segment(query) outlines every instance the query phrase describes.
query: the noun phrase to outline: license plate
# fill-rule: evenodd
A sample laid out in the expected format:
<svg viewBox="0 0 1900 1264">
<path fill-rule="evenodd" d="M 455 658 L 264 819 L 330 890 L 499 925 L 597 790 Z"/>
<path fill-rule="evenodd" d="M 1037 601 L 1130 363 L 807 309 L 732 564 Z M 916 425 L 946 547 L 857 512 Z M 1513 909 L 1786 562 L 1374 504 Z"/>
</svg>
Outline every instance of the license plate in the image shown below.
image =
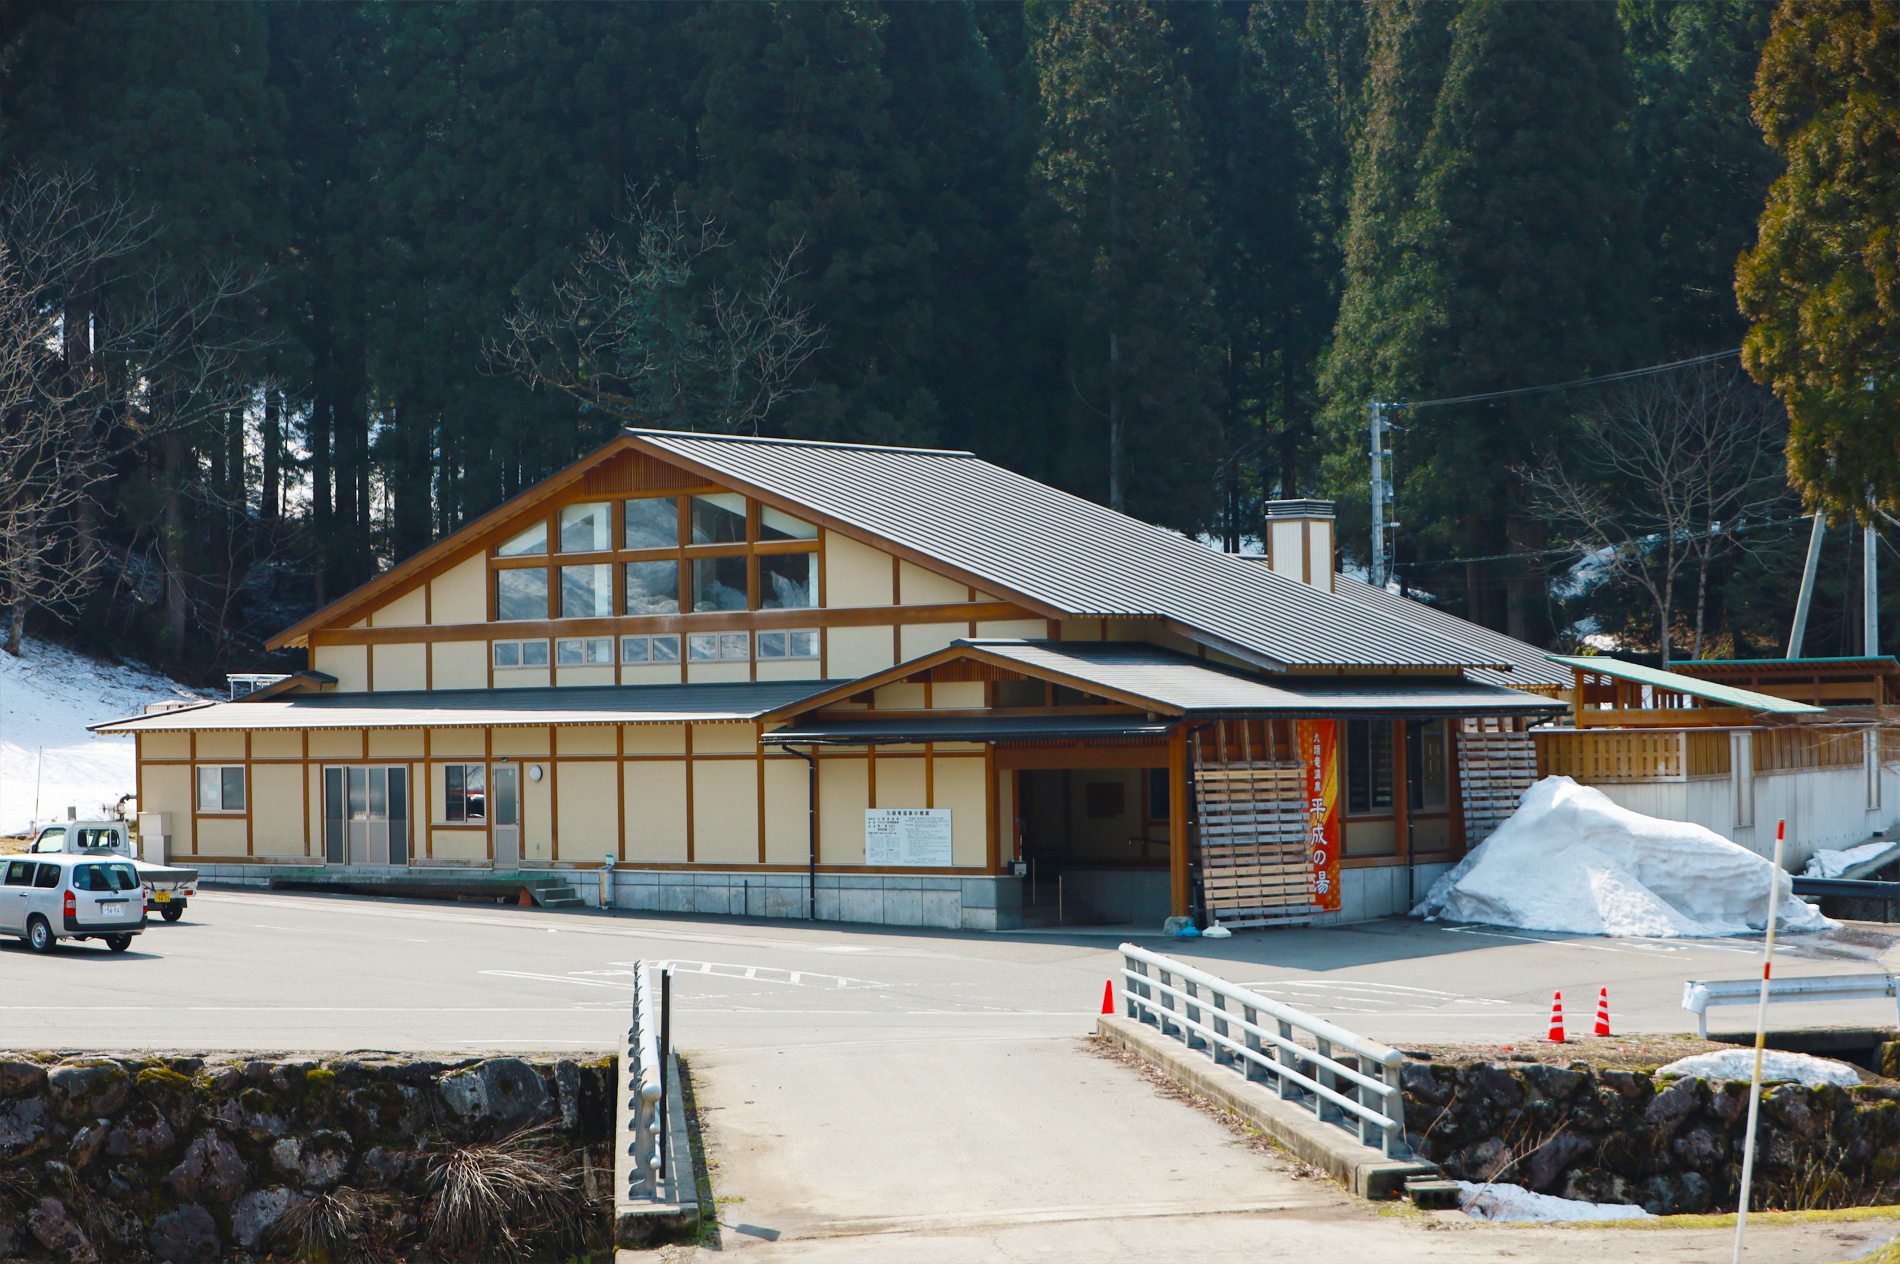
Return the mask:
<svg viewBox="0 0 1900 1264">
<path fill-rule="evenodd" d="M 109 915 L 124 915 L 127 909 L 127 901 L 114 901 L 110 902 L 103 902 L 100 906 L 102 913 Z"/>
<path fill-rule="evenodd" d="M 154 897 L 155 901 L 162 904 L 170 902 L 172 897 L 170 891 L 157 891 Z"/>
</svg>

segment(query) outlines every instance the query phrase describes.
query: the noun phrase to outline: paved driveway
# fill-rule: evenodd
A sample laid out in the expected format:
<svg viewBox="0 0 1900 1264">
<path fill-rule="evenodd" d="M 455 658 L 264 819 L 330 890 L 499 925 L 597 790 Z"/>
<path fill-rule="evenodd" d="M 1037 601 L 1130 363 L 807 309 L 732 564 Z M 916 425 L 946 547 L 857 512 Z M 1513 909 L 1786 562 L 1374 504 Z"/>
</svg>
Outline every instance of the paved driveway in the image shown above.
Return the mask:
<svg viewBox="0 0 1900 1264">
<path fill-rule="evenodd" d="M 1355 1251 L 1363 1258 L 1586 1260 L 1727 1259 L 1725 1234 L 1654 1234 L 1459 1226 L 1381 1213 L 1321 1182 L 1302 1180 L 1125 1069 L 1079 1051 L 1116 960 L 1114 934 L 1007 936 L 427 904 L 214 890 L 178 925 L 155 924 L 124 956 L 77 944 L 46 959 L 0 944 L 0 1046 L 25 1049 L 516 1050 L 609 1049 L 623 1028 L 633 962 L 677 962 L 675 1032 L 699 1079 L 718 1171 L 725 1251 L 758 1252 L 759 1262 L 1176 1259 L 1209 1252 L 1291 1260 Z M 1562 987 L 1576 1012 L 1607 983 L 1623 1030 L 1683 1031 L 1682 979 L 1749 975 L 1756 951 L 1750 944 L 1583 940 L 1391 921 L 1320 931 L 1247 932 L 1225 942 L 1143 940 L 1388 1041 L 1516 1041 L 1541 1035 L 1550 990 Z M 1894 945 L 1884 934 L 1857 932 L 1795 942 L 1779 973 L 1862 971 Z M 1870 1230 L 1812 1225 L 1764 1233 L 1750 1259 L 1814 1262 L 1844 1258 Z M 1892 1009 L 1871 1003 L 1784 1018 L 1891 1025 Z"/>
</svg>

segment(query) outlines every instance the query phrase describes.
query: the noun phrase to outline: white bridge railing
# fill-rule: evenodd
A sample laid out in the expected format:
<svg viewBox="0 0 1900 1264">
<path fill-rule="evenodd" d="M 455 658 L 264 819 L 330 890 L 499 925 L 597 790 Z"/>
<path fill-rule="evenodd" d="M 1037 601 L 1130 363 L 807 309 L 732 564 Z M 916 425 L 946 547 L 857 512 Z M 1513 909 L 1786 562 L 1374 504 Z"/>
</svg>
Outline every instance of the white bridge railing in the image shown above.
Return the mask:
<svg viewBox="0 0 1900 1264">
<path fill-rule="evenodd" d="M 1891 973 L 1770 978 L 1768 999 L 1772 1002 L 1810 1002 L 1892 998 L 1900 1006 L 1900 987 Z M 1699 1037 L 1707 1039 L 1707 1009 L 1721 1005 L 1759 1004 L 1762 980 L 1756 979 L 1685 981 L 1682 1008 L 1697 1015 Z"/>
<path fill-rule="evenodd" d="M 664 1008 L 657 997 L 651 970 L 645 961 L 635 963 L 632 1023 L 627 1033 L 625 1055 L 621 1060 L 622 1127 L 627 1165 L 621 1200 L 653 1198 L 657 1195 L 664 1162 L 663 1144 L 665 1119 Z"/>
<path fill-rule="evenodd" d="M 1190 1048 L 1208 1051 L 1218 1064 L 1236 1065 L 1249 1080 L 1273 1086 L 1282 1100 L 1311 1110 L 1320 1121 L 1341 1127 L 1391 1158 L 1411 1157 L 1405 1136 L 1400 1078 L 1403 1055 L 1396 1050 L 1163 955 L 1124 942 L 1124 999 L 1127 1017 L 1156 1026 L 1165 1035 L 1180 1037 Z M 1305 1032 L 1315 1043 L 1310 1047 L 1296 1040 L 1295 1032 Z"/>
</svg>

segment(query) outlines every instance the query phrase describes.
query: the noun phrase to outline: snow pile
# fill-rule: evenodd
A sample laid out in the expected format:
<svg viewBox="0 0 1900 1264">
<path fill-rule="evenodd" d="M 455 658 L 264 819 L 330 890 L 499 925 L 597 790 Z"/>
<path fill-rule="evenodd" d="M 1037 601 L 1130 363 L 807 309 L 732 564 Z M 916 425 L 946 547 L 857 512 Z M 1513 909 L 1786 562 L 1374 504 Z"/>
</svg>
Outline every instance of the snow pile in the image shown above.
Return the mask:
<svg viewBox="0 0 1900 1264">
<path fill-rule="evenodd" d="M 1858 1086 L 1862 1081 L 1855 1069 L 1840 1061 L 1780 1050 L 1763 1050 L 1763 1081 L 1795 1081 L 1810 1086 L 1829 1084 L 1845 1087 Z M 1677 1076 L 1726 1081 L 1748 1081 L 1752 1078 L 1755 1054 L 1753 1049 L 1738 1048 L 1694 1055 L 1679 1059 L 1658 1069 L 1656 1076 Z"/>
<path fill-rule="evenodd" d="M 1802 876 L 1821 878 L 1840 878 L 1852 866 L 1874 859 L 1894 847 L 1894 843 L 1886 841 L 1877 841 L 1846 849 L 1817 852 L 1809 859 Z"/>
<path fill-rule="evenodd" d="M 1544 1222 L 1593 1221 L 1648 1218 L 1652 1215 L 1638 1204 L 1599 1204 L 1536 1193 L 1512 1184 L 1478 1184 L 1462 1180 L 1455 1183 L 1461 1188 L 1460 1208 L 1473 1218 L 1493 1221 Z"/>
<path fill-rule="evenodd" d="M 70 805 L 82 816 L 96 816 L 136 788 L 135 749 L 132 737 L 101 737 L 86 732 L 86 725 L 143 713 L 146 703 L 198 695 L 165 677 L 142 667 L 105 664 L 65 649 L 28 638 L 24 643 L 24 659 L 0 651 L 0 834 L 22 834 L 33 824 L 37 796 L 39 821 L 63 819 Z"/>
<path fill-rule="evenodd" d="M 1514 814 L 1434 885 L 1413 914 L 1521 928 L 1596 935 L 1672 937 L 1739 934 L 1765 925 L 1771 862 L 1699 825 L 1649 817 L 1619 806 L 1597 790 L 1565 777 L 1548 777 L 1526 789 Z M 1791 932 L 1819 930 L 1837 925 L 1792 895 L 1791 876 L 1775 874 L 1779 926 Z"/>
</svg>

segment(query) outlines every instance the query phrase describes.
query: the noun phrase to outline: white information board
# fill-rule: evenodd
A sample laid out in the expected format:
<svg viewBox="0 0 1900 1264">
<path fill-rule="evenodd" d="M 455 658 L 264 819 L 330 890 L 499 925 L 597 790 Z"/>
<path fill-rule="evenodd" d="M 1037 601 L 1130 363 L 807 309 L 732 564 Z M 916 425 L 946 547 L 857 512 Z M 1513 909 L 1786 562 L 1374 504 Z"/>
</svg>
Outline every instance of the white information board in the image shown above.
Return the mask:
<svg viewBox="0 0 1900 1264">
<path fill-rule="evenodd" d="M 866 809 L 865 863 L 871 865 L 951 866 L 952 862 L 952 811 L 948 809 Z"/>
</svg>

